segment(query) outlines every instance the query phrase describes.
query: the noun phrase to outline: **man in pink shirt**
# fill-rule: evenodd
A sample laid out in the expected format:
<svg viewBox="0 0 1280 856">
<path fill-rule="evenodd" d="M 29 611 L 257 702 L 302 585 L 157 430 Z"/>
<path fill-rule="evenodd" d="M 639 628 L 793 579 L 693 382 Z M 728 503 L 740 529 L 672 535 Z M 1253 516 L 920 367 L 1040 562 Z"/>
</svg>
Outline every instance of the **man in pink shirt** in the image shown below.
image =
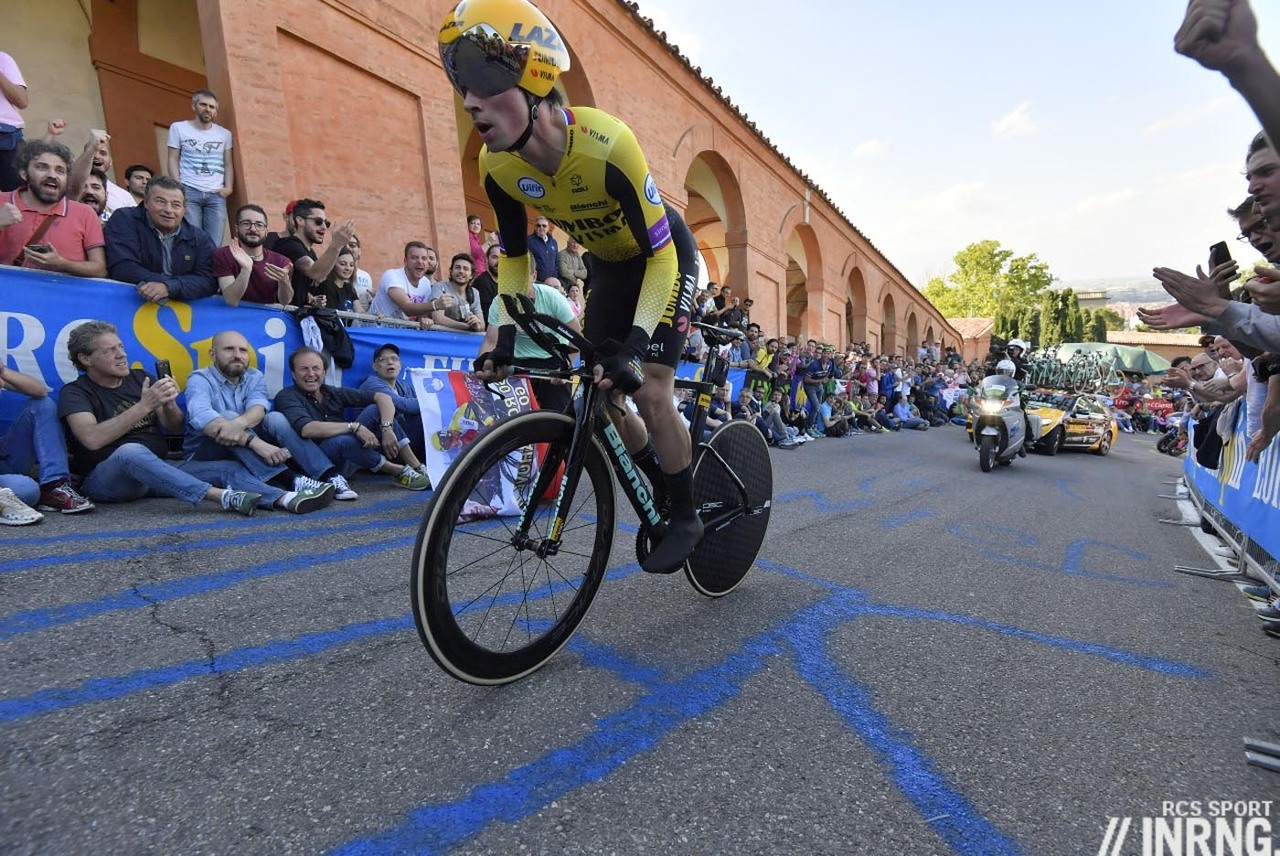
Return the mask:
<svg viewBox="0 0 1280 856">
<path fill-rule="evenodd" d="M 91 206 L 67 198 L 68 182 L 72 159 L 69 150 L 61 144 L 34 140 L 26 142 L 18 153 L 17 162 L 24 186 L 0 195 L 0 264 L 26 267 L 85 277 L 105 277 L 107 272 L 102 223 Z"/>
<path fill-rule="evenodd" d="M 27 87 L 17 64 L 9 54 L 0 51 L 0 191 L 12 190 L 21 184 L 15 161 L 17 147 L 23 142 L 24 121 L 20 112 L 28 107 Z"/>
</svg>

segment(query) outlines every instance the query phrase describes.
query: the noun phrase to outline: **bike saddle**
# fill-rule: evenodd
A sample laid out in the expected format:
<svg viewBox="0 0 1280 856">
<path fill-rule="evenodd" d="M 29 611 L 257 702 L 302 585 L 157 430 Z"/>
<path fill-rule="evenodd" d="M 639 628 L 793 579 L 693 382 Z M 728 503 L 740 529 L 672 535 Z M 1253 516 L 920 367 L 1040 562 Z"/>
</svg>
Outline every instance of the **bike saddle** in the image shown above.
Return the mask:
<svg viewBox="0 0 1280 856">
<path fill-rule="evenodd" d="M 694 322 L 693 325 L 701 330 L 705 339 L 712 345 L 723 345 L 745 338 L 745 333 L 738 329 L 719 327 L 700 322 Z"/>
</svg>

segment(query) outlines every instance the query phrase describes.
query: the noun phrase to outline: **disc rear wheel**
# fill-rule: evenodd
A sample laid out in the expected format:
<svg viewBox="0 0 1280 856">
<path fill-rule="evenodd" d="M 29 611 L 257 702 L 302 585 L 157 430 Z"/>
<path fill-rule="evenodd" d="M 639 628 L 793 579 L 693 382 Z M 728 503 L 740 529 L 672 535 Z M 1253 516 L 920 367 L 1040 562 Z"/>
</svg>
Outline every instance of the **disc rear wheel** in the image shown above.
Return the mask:
<svg viewBox="0 0 1280 856">
<path fill-rule="evenodd" d="M 742 493 L 733 477 L 740 479 L 746 491 L 746 512 L 715 532 L 708 527 L 701 542 L 685 563 L 686 576 L 697 591 L 710 597 L 721 597 L 739 585 L 755 561 L 767 530 L 773 492 L 772 467 L 766 442 L 758 429 L 746 421 L 730 421 L 716 430 L 707 443 L 711 450 L 698 448 L 693 474 L 695 503 L 705 523 L 727 510 L 743 507 Z"/>
</svg>

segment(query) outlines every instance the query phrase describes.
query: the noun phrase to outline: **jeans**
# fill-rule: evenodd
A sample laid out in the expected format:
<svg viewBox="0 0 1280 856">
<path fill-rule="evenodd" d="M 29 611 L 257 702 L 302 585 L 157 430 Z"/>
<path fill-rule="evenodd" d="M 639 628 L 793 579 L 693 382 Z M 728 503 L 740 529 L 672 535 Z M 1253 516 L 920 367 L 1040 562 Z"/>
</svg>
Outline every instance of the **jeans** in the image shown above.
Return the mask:
<svg viewBox="0 0 1280 856">
<path fill-rule="evenodd" d="M 269 509 L 284 492 L 255 478 L 237 462 L 232 460 L 210 461 L 186 461 L 175 465 L 159 458 L 141 443 L 127 443 L 120 447 L 94 469 L 84 481 L 83 489 L 95 502 L 125 502 L 149 496 L 167 496 L 185 500 L 194 505 L 204 499 L 209 489 L 214 486 L 263 494 L 258 506 Z"/>
<path fill-rule="evenodd" d="M 226 200 L 219 193 L 200 190 L 184 185 L 186 196 L 185 218 L 188 223 L 197 228 L 203 229 L 212 239 L 215 245 L 221 246 L 227 218 Z"/>
<path fill-rule="evenodd" d="M 184 447 L 184 454 L 188 461 L 209 461 L 236 460 L 257 479 L 262 482 L 266 482 L 288 469 L 283 465 L 270 465 L 249 448 L 241 446 L 224 446 L 210 437 L 202 435 L 193 440 L 189 435 Z M 225 419 L 236 419 L 240 414 L 230 411 L 226 411 L 220 414 Z"/>
<path fill-rule="evenodd" d="M 26 475 L 0 474 L 0 488 L 7 488 L 13 491 L 19 500 L 32 507 L 38 505 L 40 494 L 39 484 Z"/>
<path fill-rule="evenodd" d="M 336 473 L 335 464 L 315 442 L 300 435 L 292 426 L 284 415 L 278 412 L 273 411 L 268 413 L 255 431 L 260 437 L 278 446 L 288 449 L 296 466 L 309 477 L 316 479 L 323 479 Z"/>
<path fill-rule="evenodd" d="M 38 484 L 45 485 L 68 478 L 69 472 L 65 437 L 57 415 L 57 406 L 52 396 L 28 401 L 18 413 L 6 435 L 0 436 L 0 474 L 28 475 L 34 464 L 38 464 Z"/>
<path fill-rule="evenodd" d="M 333 463 L 344 477 L 349 477 L 359 469 L 378 470 L 386 460 L 378 448 L 366 448 L 354 434 L 345 434 L 322 440 L 319 444 L 320 449 Z"/>
<path fill-rule="evenodd" d="M 908 418 L 900 420 L 900 426 L 909 429 L 927 429 L 930 425 L 923 419 L 915 417 Z"/>
</svg>

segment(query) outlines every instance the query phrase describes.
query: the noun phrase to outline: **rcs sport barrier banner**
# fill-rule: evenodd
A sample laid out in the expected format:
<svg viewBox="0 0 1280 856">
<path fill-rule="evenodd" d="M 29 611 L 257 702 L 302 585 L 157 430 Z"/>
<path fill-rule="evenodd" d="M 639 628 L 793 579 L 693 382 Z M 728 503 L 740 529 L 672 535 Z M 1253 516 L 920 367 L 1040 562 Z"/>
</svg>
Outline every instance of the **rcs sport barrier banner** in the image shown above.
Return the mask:
<svg viewBox="0 0 1280 856">
<path fill-rule="evenodd" d="M 1207 469 L 1196 463 L 1193 444 L 1185 455 L 1185 471 L 1188 479 L 1200 493 L 1206 502 L 1219 510 L 1223 515 L 1275 558 L 1280 558 L 1280 453 L 1274 440 L 1255 464 L 1244 459 L 1248 440 L 1245 433 L 1246 420 L 1245 402 L 1240 402 L 1230 437 L 1224 444 L 1218 470 Z"/>
</svg>

